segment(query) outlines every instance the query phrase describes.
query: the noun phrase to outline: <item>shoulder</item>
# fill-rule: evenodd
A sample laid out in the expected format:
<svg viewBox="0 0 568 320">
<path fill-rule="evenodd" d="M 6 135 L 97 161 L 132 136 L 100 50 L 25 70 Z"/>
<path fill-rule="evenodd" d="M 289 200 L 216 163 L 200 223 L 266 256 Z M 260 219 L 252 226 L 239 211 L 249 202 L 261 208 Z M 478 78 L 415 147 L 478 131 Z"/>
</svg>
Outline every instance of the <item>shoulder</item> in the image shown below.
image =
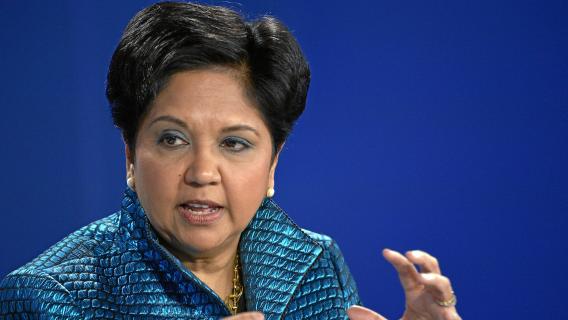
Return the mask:
<svg viewBox="0 0 568 320">
<path fill-rule="evenodd" d="M 324 255 L 330 254 L 332 259 L 336 259 L 340 257 L 343 259 L 341 251 L 338 245 L 334 239 L 327 235 L 318 233 L 305 229 L 300 229 L 313 240 L 323 247 L 324 251 Z M 344 261 L 341 262 L 344 263 Z"/>
<path fill-rule="evenodd" d="M 329 236 L 311 231 L 310 230 L 302 229 L 303 232 L 307 234 L 310 238 L 319 244 L 323 249 L 323 251 L 321 255 L 321 259 L 329 261 L 330 264 L 332 264 L 336 273 L 339 277 L 342 283 L 352 282 L 353 280 L 346 262 L 342 252 L 339 246 L 335 240 Z"/>
<path fill-rule="evenodd" d="M 119 214 L 117 213 L 91 223 L 70 234 L 49 248 L 20 269 L 33 269 L 43 271 L 48 273 L 52 269 L 72 261 L 78 262 L 81 258 L 95 256 L 107 250 L 114 242 L 115 235 L 118 228 L 118 220 Z"/>
<path fill-rule="evenodd" d="M 22 267 L 6 276 L 0 283 L 0 319 L 4 316 L 15 319 L 25 319 L 29 316 L 41 314 L 43 316 L 55 317 L 63 319 L 81 316 L 81 310 L 76 304 L 66 288 L 47 273 L 37 270 Z"/>
<path fill-rule="evenodd" d="M 324 291 L 329 292 L 330 288 L 336 285 L 342 298 L 341 309 L 343 310 L 355 304 L 361 304 L 356 284 L 342 253 L 336 241 L 329 236 L 304 229 L 302 229 L 303 232 L 320 245 L 323 249 L 319 257 L 307 274 L 305 279 L 306 283 L 311 283 L 307 286 L 311 291 L 315 288 L 328 288 Z M 328 278 L 332 275 L 332 278 Z"/>
<path fill-rule="evenodd" d="M 308 230 L 302 229 L 312 240 L 316 241 L 319 245 L 323 247 L 323 251 L 321 255 L 321 259 L 325 260 L 332 265 L 341 283 L 346 284 L 349 282 L 353 282 L 353 280 L 346 262 L 341 250 L 336 241 L 329 236 L 313 232 Z"/>
<path fill-rule="evenodd" d="M 89 260 L 95 260 L 113 247 L 115 243 L 115 237 L 118 226 L 118 214 L 116 213 L 107 217 L 94 222 L 72 233 L 45 251 L 30 262 L 7 275 L 0 283 L 0 315 L 10 315 L 34 313 L 38 312 L 55 316 L 80 315 L 79 311 L 67 286 L 71 281 L 65 281 L 70 274 L 79 275 L 78 269 L 88 272 Z"/>
</svg>

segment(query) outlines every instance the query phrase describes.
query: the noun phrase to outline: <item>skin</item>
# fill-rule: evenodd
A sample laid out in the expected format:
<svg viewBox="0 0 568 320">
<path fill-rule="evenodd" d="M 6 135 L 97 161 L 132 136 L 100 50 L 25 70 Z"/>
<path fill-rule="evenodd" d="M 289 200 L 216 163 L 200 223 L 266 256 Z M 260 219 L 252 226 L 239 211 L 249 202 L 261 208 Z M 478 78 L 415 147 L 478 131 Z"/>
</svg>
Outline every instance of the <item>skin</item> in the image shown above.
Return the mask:
<svg viewBox="0 0 568 320">
<path fill-rule="evenodd" d="M 452 298 L 452 292 L 450 280 L 442 275 L 438 262 L 436 258 L 423 251 L 418 250 L 410 251 L 403 255 L 401 253 L 388 249 L 383 249 L 383 255 L 386 260 L 393 265 L 397 272 L 405 293 L 406 301 L 406 309 L 401 319 L 406 320 L 461 320 L 455 307 L 440 307 L 435 301 L 446 301 Z M 353 306 L 346 311 L 350 320 L 386 320 L 386 318 L 373 310 L 360 306 Z M 262 314 L 255 312 L 247 312 L 225 319 L 237 320 L 254 319 L 263 320 Z M 419 265 L 419 270 L 416 269 L 415 265 Z"/>
<path fill-rule="evenodd" d="M 200 279 L 210 287 L 221 297 L 225 297 L 230 293 L 233 274 L 232 269 L 240 235 L 252 218 L 266 194 L 268 188 L 274 188 L 274 176 L 278 155 L 274 157 L 270 132 L 257 109 L 246 96 L 242 82 L 236 70 L 216 68 L 212 69 L 182 72 L 174 75 L 153 102 L 148 113 L 142 121 L 137 134 L 135 154 L 126 147 L 127 161 L 127 176 L 134 179 L 135 189 L 150 221 L 160 238 L 160 242 Z M 195 199 L 213 201 L 223 207 L 221 218 L 210 224 L 202 225 L 189 222 L 179 211 L 179 204 Z"/>
<path fill-rule="evenodd" d="M 179 259 L 198 277 L 222 298 L 230 294 L 233 263 L 240 235 L 249 223 L 266 194 L 267 188 L 274 188 L 274 176 L 279 153 L 272 157 L 272 142 L 269 130 L 258 111 L 245 94 L 243 82 L 235 70 L 217 68 L 204 70 L 182 72 L 174 75 L 156 98 L 140 126 L 135 153 L 126 146 L 127 164 L 127 177 L 132 179 L 142 205 L 162 244 Z M 454 307 L 441 307 L 434 302 L 448 300 L 452 297 L 450 280 L 442 275 L 437 259 L 422 251 L 410 251 L 404 255 L 385 248 L 383 255 L 397 271 L 406 295 L 406 308 L 402 320 L 461 320 Z M 189 224 L 179 212 L 178 205 L 191 199 L 211 200 L 223 206 L 223 213 L 220 219 L 209 225 Z M 346 310 L 351 320 L 381 320 L 386 318 L 371 310 L 358 305 Z M 261 312 L 246 312 L 226 319 L 236 320 L 265 319 Z"/>
<path fill-rule="evenodd" d="M 383 249 L 383 255 L 386 260 L 393 265 L 397 272 L 405 293 L 406 303 L 406 309 L 401 319 L 406 320 L 461 320 L 455 307 L 441 307 L 435 301 L 446 301 L 452 298 L 452 292 L 450 280 L 446 277 L 442 275 L 437 259 L 424 251 L 417 250 L 409 251 L 404 255 L 396 251 L 388 249 Z M 369 309 L 359 306 L 355 306 L 348 309 L 348 315 L 351 320 L 383 320 L 387 318 Z M 419 270 L 416 269 L 415 265 L 419 265 Z"/>
</svg>

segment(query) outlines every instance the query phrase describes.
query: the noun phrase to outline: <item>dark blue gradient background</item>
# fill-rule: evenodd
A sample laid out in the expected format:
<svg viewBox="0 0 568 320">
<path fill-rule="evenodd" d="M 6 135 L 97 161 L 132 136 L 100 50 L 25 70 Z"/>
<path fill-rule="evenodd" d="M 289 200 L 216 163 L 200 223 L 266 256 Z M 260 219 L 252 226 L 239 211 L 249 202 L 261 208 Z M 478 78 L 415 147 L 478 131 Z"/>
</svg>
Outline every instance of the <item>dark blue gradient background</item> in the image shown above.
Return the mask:
<svg viewBox="0 0 568 320">
<path fill-rule="evenodd" d="M 405 304 L 396 274 L 380 255 L 382 247 L 404 250 L 421 248 L 439 257 L 444 272 L 453 279 L 463 319 L 557 319 L 566 317 L 568 193 L 568 1 L 359 1 L 243 1 L 241 5 L 226 1 L 252 18 L 266 12 L 282 19 L 294 31 L 311 63 L 313 78 L 305 113 L 285 147 L 277 174 L 276 199 L 302 227 L 331 235 L 338 241 L 356 278 L 365 304 L 391 318 L 398 318 Z M 1 178 L 0 277 L 20 266 L 75 229 L 118 209 L 125 182 L 123 147 L 118 130 L 113 127 L 104 94 L 106 73 L 111 55 L 129 18 L 151 1 L 0 1 L 0 152 Z"/>
</svg>

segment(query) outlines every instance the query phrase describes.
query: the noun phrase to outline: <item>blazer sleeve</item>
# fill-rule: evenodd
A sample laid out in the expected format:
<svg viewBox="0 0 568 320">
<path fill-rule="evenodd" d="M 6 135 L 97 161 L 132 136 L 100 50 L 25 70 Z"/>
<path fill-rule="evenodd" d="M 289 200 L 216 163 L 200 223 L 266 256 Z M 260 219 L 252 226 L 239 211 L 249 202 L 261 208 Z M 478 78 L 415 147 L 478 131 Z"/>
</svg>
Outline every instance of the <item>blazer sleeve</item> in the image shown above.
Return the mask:
<svg viewBox="0 0 568 320">
<path fill-rule="evenodd" d="M 50 319 L 54 318 L 61 319 L 84 319 L 81 308 L 77 305 L 67 289 L 52 277 L 46 273 L 29 269 L 24 271 L 19 270 L 8 275 L 0 283 L 0 319 Z"/>
<path fill-rule="evenodd" d="M 353 305 L 361 305 L 357 287 L 354 279 L 346 263 L 342 253 L 339 247 L 335 241 L 331 239 L 328 249 L 332 258 L 333 265 L 343 291 L 343 298 L 345 302 L 345 307 L 346 309 Z"/>
</svg>

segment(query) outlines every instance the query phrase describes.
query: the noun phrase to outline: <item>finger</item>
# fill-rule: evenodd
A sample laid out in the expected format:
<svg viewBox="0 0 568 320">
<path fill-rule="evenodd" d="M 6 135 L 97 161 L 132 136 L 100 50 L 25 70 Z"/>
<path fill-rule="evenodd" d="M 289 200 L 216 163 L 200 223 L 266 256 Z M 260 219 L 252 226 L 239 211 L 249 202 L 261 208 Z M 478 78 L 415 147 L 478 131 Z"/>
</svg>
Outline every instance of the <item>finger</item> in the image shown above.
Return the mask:
<svg viewBox="0 0 568 320">
<path fill-rule="evenodd" d="M 234 316 L 223 318 L 225 320 L 264 320 L 264 316 L 262 313 L 258 312 L 243 312 L 245 313 L 240 313 Z"/>
<path fill-rule="evenodd" d="M 405 290 L 406 291 L 414 289 L 421 284 L 420 276 L 414 265 L 404 256 L 398 252 L 388 249 L 383 249 L 383 255 L 388 262 L 392 264 L 397 271 L 402 285 Z"/>
<path fill-rule="evenodd" d="M 360 306 L 351 306 L 347 311 L 348 316 L 350 320 L 387 320 L 386 318 L 370 309 Z"/>
<path fill-rule="evenodd" d="M 441 274 L 441 272 L 438 261 L 436 258 L 425 252 L 420 250 L 414 250 L 406 253 L 405 255 L 412 263 L 417 264 L 420 268 L 420 272 L 427 273 L 432 273 Z"/>
<path fill-rule="evenodd" d="M 446 277 L 442 275 L 431 273 L 421 274 L 421 281 L 427 291 L 431 293 L 435 300 L 442 301 L 447 301 L 453 297 L 453 293 L 450 280 Z"/>
</svg>

